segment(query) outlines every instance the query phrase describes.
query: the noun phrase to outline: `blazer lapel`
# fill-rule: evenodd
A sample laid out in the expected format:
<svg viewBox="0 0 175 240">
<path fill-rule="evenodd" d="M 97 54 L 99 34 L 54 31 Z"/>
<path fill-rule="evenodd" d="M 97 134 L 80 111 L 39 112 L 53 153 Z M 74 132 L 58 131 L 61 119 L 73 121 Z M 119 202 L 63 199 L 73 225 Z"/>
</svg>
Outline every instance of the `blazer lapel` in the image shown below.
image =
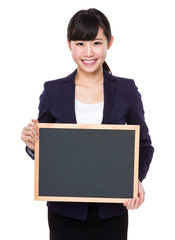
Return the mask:
<svg viewBox="0 0 175 240">
<path fill-rule="evenodd" d="M 77 70 L 77 68 L 73 73 L 68 76 L 63 82 L 62 87 L 63 107 L 65 119 L 67 123 L 78 123 L 76 122 L 75 109 L 75 78 Z"/>
<path fill-rule="evenodd" d="M 62 87 L 63 107 L 65 119 L 67 123 L 77 123 L 76 119 L 75 110 L 75 78 L 77 70 L 76 68 L 76 70 L 62 81 Z M 113 77 L 111 74 L 104 70 L 104 104 L 103 115 L 102 124 L 106 124 L 109 123 L 109 119 L 113 104 L 114 100 L 115 93 L 116 91 L 114 82 Z"/>
<path fill-rule="evenodd" d="M 113 75 L 112 75 L 105 70 L 104 71 L 104 106 L 103 115 L 102 124 L 107 124 L 109 123 L 109 119 L 113 105 L 115 95 L 116 91 L 116 88 L 114 82 Z"/>
</svg>

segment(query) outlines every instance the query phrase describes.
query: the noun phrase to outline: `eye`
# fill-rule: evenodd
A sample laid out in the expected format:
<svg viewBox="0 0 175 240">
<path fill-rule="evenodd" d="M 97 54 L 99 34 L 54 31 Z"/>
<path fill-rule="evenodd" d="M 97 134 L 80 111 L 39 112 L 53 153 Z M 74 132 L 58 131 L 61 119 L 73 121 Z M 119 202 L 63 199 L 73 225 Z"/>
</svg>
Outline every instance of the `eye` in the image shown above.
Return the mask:
<svg viewBox="0 0 175 240">
<path fill-rule="evenodd" d="M 85 44 L 83 42 L 79 42 L 75 44 L 78 46 L 83 46 Z"/>
<path fill-rule="evenodd" d="M 95 42 L 94 43 L 95 47 L 96 45 L 100 45 L 102 43 L 98 41 L 97 41 Z"/>
</svg>

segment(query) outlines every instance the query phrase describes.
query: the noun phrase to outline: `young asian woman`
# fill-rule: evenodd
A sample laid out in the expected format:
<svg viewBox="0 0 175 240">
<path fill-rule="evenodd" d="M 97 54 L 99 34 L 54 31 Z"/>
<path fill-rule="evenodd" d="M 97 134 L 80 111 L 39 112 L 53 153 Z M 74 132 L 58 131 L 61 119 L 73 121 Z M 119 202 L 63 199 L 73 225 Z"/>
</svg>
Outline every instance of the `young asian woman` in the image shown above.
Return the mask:
<svg viewBox="0 0 175 240">
<path fill-rule="evenodd" d="M 142 182 L 147 175 L 154 151 L 146 122 L 145 123 L 144 112 L 141 96 L 135 84 L 134 80 L 113 76 L 109 67 L 105 61 L 108 49 L 112 46 L 114 39 L 111 33 L 110 23 L 104 14 L 97 9 L 79 10 L 70 20 L 67 31 L 67 38 L 68 46 L 72 54 L 73 59 L 77 65 L 77 69 L 66 77 L 51 81 L 45 82 L 43 92 L 40 97 L 39 112 L 38 120 L 33 119 L 22 131 L 22 139 L 26 144 L 26 151 L 34 160 L 34 146 L 39 137 L 36 123 L 78 123 L 111 124 L 127 124 L 140 125 L 140 145 L 139 168 L 139 196 L 137 200 L 131 199 L 123 204 L 91 203 L 51 202 L 47 202 L 48 210 L 48 218 L 51 240 L 62 239 L 92 239 L 126 240 L 128 227 L 128 209 L 136 209 L 140 207 L 144 200 L 145 194 Z"/>
</svg>

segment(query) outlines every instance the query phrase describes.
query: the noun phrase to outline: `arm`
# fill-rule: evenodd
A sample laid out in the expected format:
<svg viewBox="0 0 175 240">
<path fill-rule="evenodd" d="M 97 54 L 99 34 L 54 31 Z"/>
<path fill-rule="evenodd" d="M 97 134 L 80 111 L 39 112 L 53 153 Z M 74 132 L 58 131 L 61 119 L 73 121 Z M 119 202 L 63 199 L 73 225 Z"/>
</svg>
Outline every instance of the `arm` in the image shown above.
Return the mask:
<svg viewBox="0 0 175 240">
<path fill-rule="evenodd" d="M 36 120 L 32 119 L 32 122 L 27 125 L 27 126 L 23 128 L 21 139 L 23 140 L 26 145 L 26 151 L 31 158 L 34 159 L 34 153 L 35 143 L 38 141 L 39 135 L 38 127 L 37 127 L 36 123 L 38 123 L 38 120 Z"/>
<path fill-rule="evenodd" d="M 52 115 L 50 114 L 49 109 L 47 86 L 46 82 L 44 85 L 44 90 L 40 97 L 39 112 L 38 120 L 32 119 L 32 122 L 27 125 L 27 126 L 23 128 L 21 139 L 25 142 L 26 146 L 26 151 L 29 156 L 33 159 L 34 159 L 34 153 L 35 143 L 38 141 L 39 137 L 39 132 L 36 123 L 40 123 L 38 122 L 45 123 L 54 122 L 54 119 Z"/>
<path fill-rule="evenodd" d="M 49 97 L 49 93 L 47 81 L 44 85 L 44 89 L 41 95 L 40 95 L 39 112 L 38 117 L 38 121 L 41 123 L 51 123 L 55 122 L 55 118 L 53 116 L 50 112 Z M 51 92 L 50 95 L 52 94 Z"/>
<path fill-rule="evenodd" d="M 144 115 L 144 111 L 140 93 L 139 93 L 137 88 L 133 80 L 131 81 L 130 96 L 130 108 L 128 114 L 127 120 L 127 124 L 140 125 L 140 142 L 139 163 L 139 179 L 138 194 L 138 198 L 137 200 L 133 199 L 129 199 L 131 200 L 125 202 L 124 205 L 128 209 L 137 209 L 144 202 L 145 196 L 145 192 L 143 187 L 141 183 L 146 176 L 153 156 L 154 150 L 152 146 L 148 128 L 145 121 Z"/>
<path fill-rule="evenodd" d="M 130 98 L 130 103 L 131 101 L 130 108 L 128 114 L 127 120 L 127 124 L 140 125 L 140 142 L 139 161 L 139 180 L 142 182 L 145 177 L 146 177 L 152 158 L 154 152 L 154 148 L 152 146 L 151 139 L 150 137 L 148 128 L 145 121 L 144 115 L 143 102 L 142 104 L 141 96 L 133 80 L 131 81 Z"/>
</svg>

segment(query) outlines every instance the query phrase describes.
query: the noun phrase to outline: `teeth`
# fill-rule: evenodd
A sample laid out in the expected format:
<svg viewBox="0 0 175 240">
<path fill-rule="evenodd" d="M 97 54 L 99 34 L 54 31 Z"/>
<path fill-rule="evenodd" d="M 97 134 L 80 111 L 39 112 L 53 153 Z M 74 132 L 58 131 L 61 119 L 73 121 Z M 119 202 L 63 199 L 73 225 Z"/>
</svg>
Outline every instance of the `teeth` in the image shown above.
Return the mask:
<svg viewBox="0 0 175 240">
<path fill-rule="evenodd" d="M 96 61 L 94 60 L 88 61 L 82 60 L 86 63 L 91 63 Z"/>
</svg>

